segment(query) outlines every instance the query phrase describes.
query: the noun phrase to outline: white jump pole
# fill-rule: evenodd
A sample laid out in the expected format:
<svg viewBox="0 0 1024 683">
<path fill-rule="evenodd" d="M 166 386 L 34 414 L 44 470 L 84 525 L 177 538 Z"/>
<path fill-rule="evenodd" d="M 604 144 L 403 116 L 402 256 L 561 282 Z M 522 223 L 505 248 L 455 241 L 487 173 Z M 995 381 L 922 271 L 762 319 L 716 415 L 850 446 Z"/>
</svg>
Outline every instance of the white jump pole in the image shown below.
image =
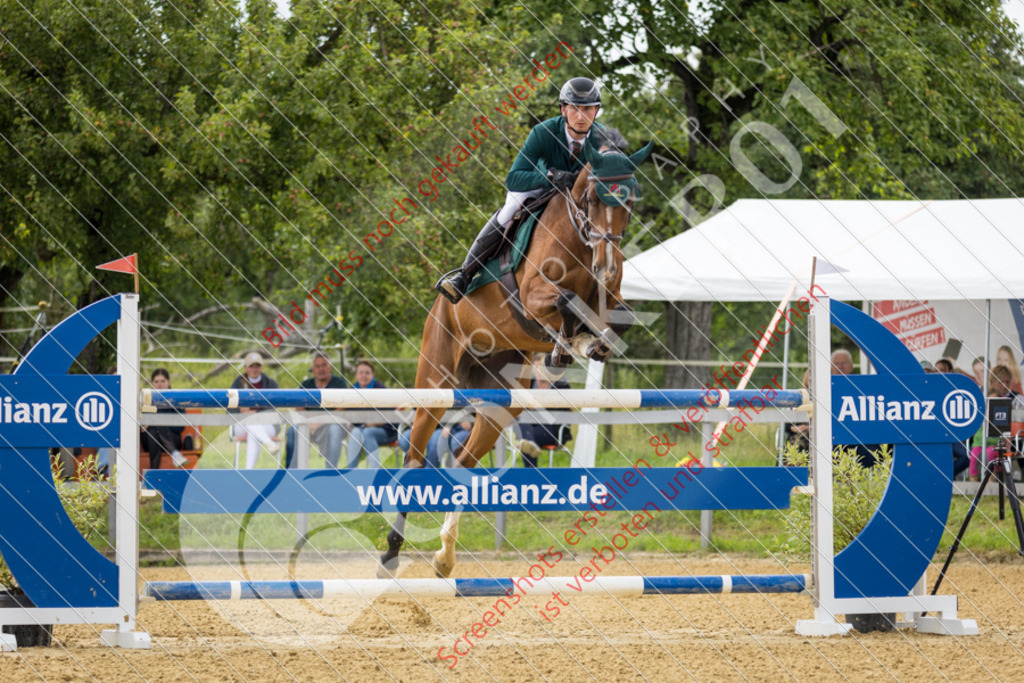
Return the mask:
<svg viewBox="0 0 1024 683">
<path fill-rule="evenodd" d="M 115 548 L 118 571 L 118 603 L 125 615 L 115 628 L 101 631 L 101 642 L 111 646 L 135 649 L 150 649 L 151 641 L 149 633 L 135 631 L 139 599 L 139 510 L 140 488 L 139 466 L 140 382 L 140 329 L 138 307 L 139 299 L 138 294 L 121 294 L 121 313 L 117 326 L 117 373 L 121 378 L 120 392 L 121 412 L 120 445 L 115 454 Z"/>
</svg>

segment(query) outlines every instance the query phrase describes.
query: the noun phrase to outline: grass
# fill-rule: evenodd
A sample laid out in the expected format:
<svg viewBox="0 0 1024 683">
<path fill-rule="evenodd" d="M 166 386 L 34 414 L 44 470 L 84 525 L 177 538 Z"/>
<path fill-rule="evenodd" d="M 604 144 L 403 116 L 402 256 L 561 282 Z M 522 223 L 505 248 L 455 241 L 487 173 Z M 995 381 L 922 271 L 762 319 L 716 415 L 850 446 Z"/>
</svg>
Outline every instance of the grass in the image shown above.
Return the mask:
<svg viewBox="0 0 1024 683">
<path fill-rule="evenodd" d="M 142 501 L 140 541 L 144 550 L 176 551 L 180 548 L 231 550 L 294 550 L 296 537 L 296 515 L 166 515 L 161 512 L 159 497 Z M 789 535 L 782 510 L 715 511 L 712 547 L 702 552 L 699 539 L 700 511 L 654 513 L 644 533 L 630 540 L 630 550 L 681 554 L 722 553 L 767 557 L 779 551 Z M 603 546 L 633 513 L 610 511 L 581 543 L 571 547 L 563 537 L 580 516 L 573 512 L 538 513 L 518 512 L 508 513 L 506 552 L 524 551 L 530 557 L 549 548 L 587 555 L 599 541 Z M 378 514 L 347 514 L 311 514 L 308 518 L 311 539 L 301 552 L 314 555 L 319 551 L 382 551 L 391 520 Z M 630 466 L 643 457 L 655 466 L 669 466 L 689 451 L 697 453 L 700 446 L 695 434 L 676 441 L 667 457 L 658 459 L 649 441 L 652 435 L 686 436 L 673 427 L 614 426 L 611 443 L 603 439 L 597 457 L 597 466 Z M 959 556 L 979 555 L 989 559 L 1016 556 L 1016 536 L 1011 515 L 999 522 L 996 497 L 985 497 L 971 524 Z M 733 465 L 774 465 L 774 428 L 756 424 L 741 438 L 724 449 L 721 457 Z M 459 541 L 460 551 L 494 550 L 495 514 L 475 513 L 462 516 Z M 406 548 L 428 553 L 440 548 L 439 532 L 444 513 L 421 513 L 409 515 Z M 206 451 L 199 464 L 203 468 L 231 467 L 235 450 L 222 429 L 208 429 Z M 971 501 L 965 497 L 954 497 L 949 515 L 950 523 L 936 556 L 944 557 Z M 264 452 L 258 466 L 275 467 L 275 460 Z M 556 466 L 568 466 L 567 454 L 556 454 Z M 313 453 L 311 467 L 320 467 L 325 463 Z"/>
</svg>

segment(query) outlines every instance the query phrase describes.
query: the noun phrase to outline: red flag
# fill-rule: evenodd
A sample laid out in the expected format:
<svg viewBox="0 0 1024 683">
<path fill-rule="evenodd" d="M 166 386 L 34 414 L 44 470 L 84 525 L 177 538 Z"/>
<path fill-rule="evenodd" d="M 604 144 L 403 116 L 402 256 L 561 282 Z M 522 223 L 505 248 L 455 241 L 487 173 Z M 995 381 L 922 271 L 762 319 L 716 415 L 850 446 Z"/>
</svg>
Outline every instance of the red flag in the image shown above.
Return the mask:
<svg viewBox="0 0 1024 683">
<path fill-rule="evenodd" d="M 137 254 L 132 255 L 118 259 L 96 266 L 97 269 L 109 271 L 128 273 L 137 273 L 137 264 L 136 260 Z"/>
</svg>

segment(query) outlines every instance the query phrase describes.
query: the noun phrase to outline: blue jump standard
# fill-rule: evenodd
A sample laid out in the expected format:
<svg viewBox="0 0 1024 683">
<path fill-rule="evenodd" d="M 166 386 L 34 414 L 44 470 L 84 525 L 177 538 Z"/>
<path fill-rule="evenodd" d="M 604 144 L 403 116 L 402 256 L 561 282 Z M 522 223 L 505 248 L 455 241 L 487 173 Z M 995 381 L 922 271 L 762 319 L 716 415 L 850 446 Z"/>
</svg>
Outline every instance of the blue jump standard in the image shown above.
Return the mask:
<svg viewBox="0 0 1024 683">
<path fill-rule="evenodd" d="M 143 597 L 160 601 L 199 600 L 218 600 L 319 599 L 325 598 L 355 596 L 372 599 L 379 596 L 434 597 L 509 597 L 515 590 L 524 594 L 549 595 L 553 590 L 602 596 L 628 597 L 642 595 L 719 594 L 730 593 L 802 593 L 810 582 L 808 575 L 751 575 L 628 577 L 597 577 L 588 582 L 578 581 L 578 577 L 547 577 L 537 580 L 526 578 L 384 579 L 261 581 L 150 582 L 144 585 Z"/>
</svg>

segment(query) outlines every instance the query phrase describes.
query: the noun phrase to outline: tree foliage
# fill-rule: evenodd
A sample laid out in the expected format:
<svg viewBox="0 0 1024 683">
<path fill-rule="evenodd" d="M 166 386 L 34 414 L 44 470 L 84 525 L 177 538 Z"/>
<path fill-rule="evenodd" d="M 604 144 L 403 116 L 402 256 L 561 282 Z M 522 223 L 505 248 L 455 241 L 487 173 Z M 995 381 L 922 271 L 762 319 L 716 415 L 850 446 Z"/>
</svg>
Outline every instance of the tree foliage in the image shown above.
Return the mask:
<svg viewBox="0 0 1024 683">
<path fill-rule="evenodd" d="M 502 199 L 504 175 L 529 126 L 555 113 L 556 86 L 574 74 L 594 75 L 605 85 L 604 122 L 620 127 L 634 145 L 653 138 L 660 160 L 646 169 L 645 198 L 638 219 L 651 229 L 633 245 L 645 248 L 688 227 L 716 208 L 711 194 L 693 182 L 699 176 L 720 178 L 725 204 L 742 197 L 921 198 L 1009 196 L 1023 191 L 1024 181 L 1014 159 L 1024 142 L 1019 36 L 996 2 L 702 2 L 694 4 L 635 0 L 444 2 L 296 0 L 285 17 L 273 1 L 41 0 L 32 4 L 0 0 L 0 231 L 0 307 L 50 300 L 54 318 L 128 285 L 122 275 L 95 272 L 93 265 L 133 252 L 140 252 L 146 320 L 181 325 L 195 312 L 224 304 L 204 325 L 236 340 L 150 330 L 165 344 L 186 342 L 192 353 L 215 356 L 248 346 L 272 350 L 260 334 L 275 307 L 286 313 L 345 259 L 363 261 L 316 309 L 318 326 L 339 306 L 364 349 L 390 355 L 414 353 L 437 275 L 459 262 L 472 236 Z M 668 307 L 665 318 L 627 338 L 634 354 L 666 355 L 685 357 L 710 353 L 701 307 Z M 494 106 L 562 40 L 574 48 L 573 57 L 508 118 L 495 112 Z M 473 119 L 486 114 L 498 127 L 443 183 L 421 184 L 444 157 L 471 134 Z M 395 202 L 410 198 L 418 205 L 407 221 L 388 226 Z M 21 327 L 26 319 L 0 312 L 0 328 Z M 688 318 L 702 321 L 695 334 L 685 334 Z M 814 100 L 836 115 L 823 117 Z M 257 297 L 271 306 L 247 307 Z"/>
</svg>

